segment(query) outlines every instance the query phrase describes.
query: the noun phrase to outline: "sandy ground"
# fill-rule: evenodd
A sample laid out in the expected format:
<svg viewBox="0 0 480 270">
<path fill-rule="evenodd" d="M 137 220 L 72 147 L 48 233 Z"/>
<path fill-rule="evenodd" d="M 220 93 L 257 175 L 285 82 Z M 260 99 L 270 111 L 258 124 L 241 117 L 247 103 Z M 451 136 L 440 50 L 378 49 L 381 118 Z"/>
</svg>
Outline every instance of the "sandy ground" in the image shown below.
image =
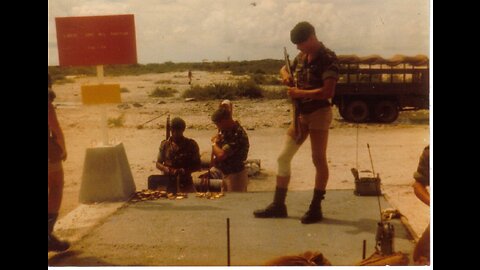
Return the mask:
<svg viewBox="0 0 480 270">
<path fill-rule="evenodd" d="M 395 123 L 386 125 L 373 123 L 356 125 L 344 122 L 334 107 L 334 118 L 330 133 L 328 152 L 330 171 L 330 179 L 327 189 L 354 189 L 354 179 L 349 169 L 356 167 L 362 170 L 371 169 L 371 165 L 366 144 L 370 144 L 375 172 L 380 174 L 382 181 L 382 189 L 387 199 L 407 217 L 415 232 L 421 233 L 430 220 L 429 209 L 417 200 L 410 185 L 413 181 L 412 175 L 417 166 L 420 153 L 430 140 L 429 118 L 428 111 L 402 112 Z M 215 127 L 210 121 L 210 116 L 220 101 L 194 101 L 186 102 L 179 96 L 182 91 L 189 88 L 187 73 L 174 73 L 150 74 L 138 76 L 106 77 L 104 83 L 119 83 L 122 88 L 127 88 L 128 92 L 122 93 L 123 106 L 115 105 L 105 105 L 108 118 L 116 118 L 123 114 L 125 120 L 122 127 L 112 127 L 108 129 L 109 140 L 124 143 L 137 191 L 146 188 L 148 175 L 158 173 L 154 163 L 160 142 L 165 138 L 165 126 L 166 114 L 170 113 L 172 117 L 179 116 L 186 120 L 187 126 L 185 136 L 195 139 L 204 153 L 210 150 L 210 138 L 215 132 Z M 75 82 L 61 85 L 55 84 L 53 88 L 57 95 L 55 102 L 58 116 L 66 138 L 68 158 L 64 164 L 65 174 L 64 198 L 60 212 L 60 218 L 79 205 L 78 198 L 86 149 L 93 146 L 102 140 L 100 115 L 102 110 L 100 106 L 81 105 L 81 84 L 98 84 L 96 77 L 75 78 Z M 251 179 L 248 189 L 252 191 L 274 190 L 275 184 L 276 158 L 280 151 L 288 125 L 291 120 L 291 106 L 287 100 L 245 100 L 234 100 L 234 116 L 247 130 L 251 144 L 249 158 L 261 160 L 262 171 L 259 176 Z M 313 188 L 314 169 L 311 159 L 310 144 L 307 140 L 295 157 L 292 164 L 293 171 L 290 190 L 309 190 Z M 240 78 L 226 73 L 193 72 L 193 84 L 205 85 L 211 83 L 232 81 Z M 177 96 L 165 98 L 154 98 L 147 96 L 154 88 L 166 86 L 179 90 Z M 164 115 L 143 125 L 142 130 L 136 127 L 160 115 Z"/>
</svg>

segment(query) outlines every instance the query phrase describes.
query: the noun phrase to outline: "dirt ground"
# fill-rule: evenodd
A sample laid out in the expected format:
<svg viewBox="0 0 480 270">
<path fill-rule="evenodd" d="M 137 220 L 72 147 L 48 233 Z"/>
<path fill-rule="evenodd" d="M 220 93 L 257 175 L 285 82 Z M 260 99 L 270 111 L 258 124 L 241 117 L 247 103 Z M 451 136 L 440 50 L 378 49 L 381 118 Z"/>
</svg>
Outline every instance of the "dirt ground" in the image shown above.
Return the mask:
<svg viewBox="0 0 480 270">
<path fill-rule="evenodd" d="M 419 233 L 429 221 L 429 209 L 416 199 L 410 186 L 413 180 L 412 175 L 417 166 L 422 149 L 430 142 L 429 111 L 402 112 L 398 120 L 391 124 L 370 123 L 357 125 L 345 122 L 334 107 L 334 118 L 330 132 L 328 151 L 330 178 L 327 189 L 354 189 L 354 179 L 349 169 L 356 167 L 362 170 L 372 168 L 366 145 L 369 142 L 375 171 L 380 174 L 382 181 L 382 189 L 392 204 L 416 220 L 409 220 Z M 105 83 L 119 83 L 120 87 L 129 89 L 122 93 L 122 104 L 105 105 L 108 118 L 124 117 L 123 126 L 108 128 L 108 138 L 114 142 L 123 142 L 138 191 L 147 187 L 147 177 L 158 172 L 154 164 L 160 143 L 165 137 L 165 126 L 166 114 L 170 113 L 172 118 L 176 116 L 182 117 L 187 123 L 186 136 L 194 139 L 198 142 L 201 152 L 208 152 L 210 148 L 210 138 L 215 134 L 215 127 L 210 121 L 210 115 L 217 107 L 220 101 L 186 101 L 179 96 L 184 90 L 189 88 L 187 73 L 174 73 L 150 74 L 138 76 L 105 77 Z M 95 145 L 102 140 L 101 125 L 101 106 L 93 106 L 81 105 L 81 84 L 97 84 L 98 80 L 94 77 L 73 78 L 75 82 L 61 85 L 54 84 L 53 88 L 57 95 L 55 102 L 58 116 L 66 138 L 68 158 L 64 164 L 65 174 L 64 198 L 60 212 L 60 218 L 78 206 L 78 198 L 86 149 Z M 275 184 L 276 158 L 281 149 L 287 127 L 291 120 L 291 104 L 286 100 L 245 99 L 234 101 L 234 118 L 239 121 L 247 131 L 251 144 L 249 158 L 261 160 L 261 174 L 250 180 L 249 191 L 274 190 Z M 311 159 L 310 144 L 307 140 L 293 160 L 290 190 L 309 190 L 313 188 L 314 168 Z M 200 85 L 238 80 L 240 77 L 225 73 L 213 73 L 193 71 L 193 84 Z M 157 87 L 170 87 L 180 91 L 174 97 L 162 98 L 149 97 L 149 93 Z"/>
</svg>

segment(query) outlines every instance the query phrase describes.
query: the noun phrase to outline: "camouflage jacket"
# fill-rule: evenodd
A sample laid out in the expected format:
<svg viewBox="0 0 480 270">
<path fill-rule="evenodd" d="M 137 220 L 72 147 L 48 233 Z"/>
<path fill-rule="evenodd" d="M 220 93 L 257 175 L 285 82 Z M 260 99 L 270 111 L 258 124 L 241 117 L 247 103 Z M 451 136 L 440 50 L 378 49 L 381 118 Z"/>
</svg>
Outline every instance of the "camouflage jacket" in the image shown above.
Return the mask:
<svg viewBox="0 0 480 270">
<path fill-rule="evenodd" d="M 158 162 L 166 166 L 172 167 L 177 169 L 182 168 L 186 170 L 193 171 L 200 169 L 200 157 L 198 144 L 192 139 L 186 138 L 185 137 L 175 144 L 174 140 L 173 142 L 172 137 L 168 140 L 163 140 L 160 146 L 157 161 Z"/>
<path fill-rule="evenodd" d="M 219 134 L 221 138 L 217 145 L 225 151 L 226 155 L 225 159 L 221 161 L 215 161 L 215 166 L 221 170 L 225 174 L 237 173 L 241 171 L 245 168 L 244 163 L 247 159 L 249 148 L 249 142 L 248 135 L 237 121 L 234 128 L 230 130 L 221 130 Z"/>
<path fill-rule="evenodd" d="M 414 172 L 414 179 L 418 182 L 425 186 L 429 186 L 430 182 L 429 169 L 430 168 L 429 163 L 429 146 L 428 146 L 426 147 L 425 147 L 419 160 L 418 167 L 416 172 Z"/>
<path fill-rule="evenodd" d="M 292 64 L 291 69 L 297 80 L 298 88 L 306 90 L 316 89 L 323 87 L 325 78 L 331 78 L 338 79 L 339 75 L 339 69 L 338 60 L 336 54 L 322 44 L 319 54 L 309 63 L 308 62 L 307 55 L 301 52 L 297 55 Z M 301 113 L 307 114 L 312 112 L 319 108 L 324 107 L 329 105 L 328 101 L 324 100 L 316 100 L 301 98 L 303 99 L 299 99 L 300 107 L 299 109 Z"/>
</svg>

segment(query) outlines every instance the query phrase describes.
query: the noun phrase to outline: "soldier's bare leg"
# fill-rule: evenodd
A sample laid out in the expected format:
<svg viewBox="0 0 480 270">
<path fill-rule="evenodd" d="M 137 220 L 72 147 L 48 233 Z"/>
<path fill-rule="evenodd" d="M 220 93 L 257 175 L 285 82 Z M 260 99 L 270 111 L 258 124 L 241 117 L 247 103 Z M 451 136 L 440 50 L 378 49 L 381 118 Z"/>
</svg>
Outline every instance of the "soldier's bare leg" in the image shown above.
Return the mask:
<svg viewBox="0 0 480 270">
<path fill-rule="evenodd" d="M 315 189 L 324 190 L 326 189 L 327 184 L 329 176 L 329 171 L 326 153 L 327 150 L 328 136 L 329 131 L 319 130 L 310 130 L 310 136 L 312 155 L 312 160 L 315 167 L 316 172 L 315 179 Z"/>
<path fill-rule="evenodd" d="M 308 129 L 306 125 L 302 125 L 302 137 L 298 144 L 295 141 L 295 133 L 293 125 L 292 123 L 287 131 L 287 134 L 283 149 L 277 160 L 278 164 L 278 169 L 276 179 L 276 186 L 273 203 L 270 204 L 267 208 L 254 211 L 254 216 L 259 218 L 280 217 L 284 217 L 288 216 L 285 201 L 291 174 L 291 160 L 305 140 L 308 136 Z"/>
<path fill-rule="evenodd" d="M 63 195 L 64 179 L 64 174 L 61 162 L 53 164 L 49 163 L 48 170 L 48 251 L 63 251 L 69 248 L 70 244 L 66 241 L 62 241 L 57 238 L 52 234 L 58 215 Z"/>
</svg>

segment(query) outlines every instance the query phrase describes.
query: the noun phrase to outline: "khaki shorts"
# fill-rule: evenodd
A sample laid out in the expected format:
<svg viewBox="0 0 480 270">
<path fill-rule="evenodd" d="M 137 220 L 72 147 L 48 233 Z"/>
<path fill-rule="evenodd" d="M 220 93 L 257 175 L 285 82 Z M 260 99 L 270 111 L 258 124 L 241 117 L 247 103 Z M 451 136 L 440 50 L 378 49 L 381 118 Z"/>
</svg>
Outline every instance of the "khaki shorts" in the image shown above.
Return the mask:
<svg viewBox="0 0 480 270">
<path fill-rule="evenodd" d="M 61 171 L 63 169 L 62 165 L 62 161 L 52 162 L 48 161 L 48 173 L 51 173 Z"/>
<path fill-rule="evenodd" d="M 247 192 L 248 180 L 247 170 L 245 169 L 241 171 L 241 172 L 229 174 L 224 176 L 225 187 L 225 191 L 242 192 Z"/>
<path fill-rule="evenodd" d="M 329 130 L 329 128 L 331 124 L 333 116 L 332 115 L 332 106 L 328 106 L 326 107 L 320 108 L 309 114 L 301 114 L 299 118 L 301 124 L 304 125 L 308 126 L 308 130 Z"/>
</svg>

